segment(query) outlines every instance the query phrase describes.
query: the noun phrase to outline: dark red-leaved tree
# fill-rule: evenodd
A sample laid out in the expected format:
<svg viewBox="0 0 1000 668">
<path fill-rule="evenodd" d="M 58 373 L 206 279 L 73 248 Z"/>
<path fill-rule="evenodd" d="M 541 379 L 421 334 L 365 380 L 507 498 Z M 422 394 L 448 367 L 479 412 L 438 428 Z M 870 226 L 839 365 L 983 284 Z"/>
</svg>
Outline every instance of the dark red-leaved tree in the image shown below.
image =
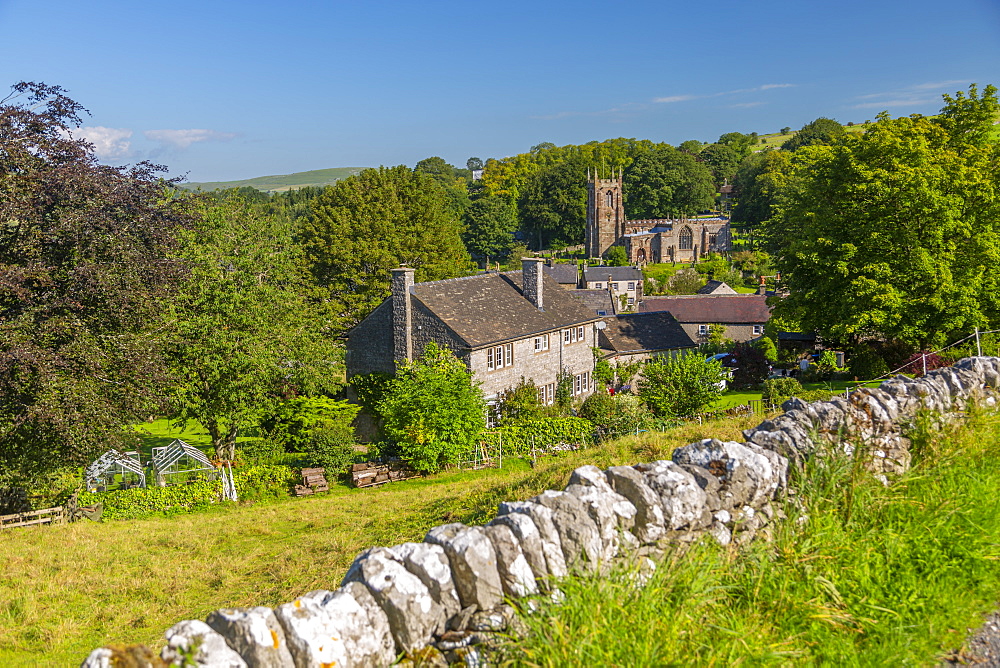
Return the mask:
<svg viewBox="0 0 1000 668">
<path fill-rule="evenodd" d="M 157 177 L 162 168 L 144 162 L 128 168 L 98 164 L 90 144 L 71 136 L 84 110 L 59 87 L 21 82 L 0 103 L 0 481 L 27 481 L 61 466 L 84 464 L 104 449 L 124 443 L 129 422 L 155 406 L 162 372 L 157 331 L 163 304 L 180 270 L 167 256 L 176 227 L 187 223 L 186 202 L 168 197 L 169 182 Z"/>
</svg>

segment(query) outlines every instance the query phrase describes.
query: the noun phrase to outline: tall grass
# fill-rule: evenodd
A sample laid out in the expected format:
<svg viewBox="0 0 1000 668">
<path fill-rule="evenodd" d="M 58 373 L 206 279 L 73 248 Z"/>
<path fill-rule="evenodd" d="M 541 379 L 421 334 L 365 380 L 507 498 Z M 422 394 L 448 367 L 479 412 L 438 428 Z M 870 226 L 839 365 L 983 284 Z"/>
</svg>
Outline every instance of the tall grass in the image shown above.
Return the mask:
<svg viewBox="0 0 1000 668">
<path fill-rule="evenodd" d="M 975 415 L 966 425 L 937 434 L 924 425 L 915 435 L 915 464 L 911 472 L 888 488 L 849 462 L 833 457 L 815 458 L 796 483 L 800 493 L 785 510 L 794 520 L 777 525 L 773 542 L 757 542 L 741 552 L 706 541 L 662 563 L 645 587 L 636 587 L 633 575 L 626 572 L 606 580 L 579 579 L 563 583 L 564 602 L 524 616 L 528 637 L 505 648 L 504 659 L 511 664 L 535 666 L 788 665 L 885 666 L 930 665 L 961 646 L 967 630 L 1000 600 L 1000 494 L 1000 418 Z"/>
<path fill-rule="evenodd" d="M 687 425 L 664 432 L 627 438 L 585 450 L 540 458 L 533 469 L 523 460 L 505 459 L 505 469 L 446 473 L 371 489 L 354 490 L 336 484 L 328 494 L 252 505 L 223 505 L 181 516 L 0 531 L 0 666 L 77 666 L 92 648 L 111 642 L 157 644 L 164 630 L 182 619 L 200 619 L 219 607 L 281 604 L 311 589 L 336 588 L 355 554 L 368 547 L 422 539 L 429 528 L 448 522 L 482 523 L 494 517 L 499 501 L 524 499 L 549 488 L 562 488 L 575 467 L 590 463 L 603 467 L 669 457 L 675 447 L 705 436 L 739 439 L 739 431 L 760 419 Z"/>
</svg>

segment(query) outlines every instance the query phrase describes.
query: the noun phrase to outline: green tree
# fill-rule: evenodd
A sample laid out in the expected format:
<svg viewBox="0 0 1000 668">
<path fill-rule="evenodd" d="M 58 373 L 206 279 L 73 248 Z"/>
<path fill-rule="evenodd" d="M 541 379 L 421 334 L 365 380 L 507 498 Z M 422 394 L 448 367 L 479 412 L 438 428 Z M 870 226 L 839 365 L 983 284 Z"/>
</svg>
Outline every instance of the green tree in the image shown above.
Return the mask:
<svg viewBox="0 0 1000 668">
<path fill-rule="evenodd" d="M 584 242 L 587 198 L 586 166 L 577 156 L 543 167 L 527 180 L 518 206 L 521 216 L 522 228 L 530 240 L 536 242 L 538 250 L 558 245 L 572 245 Z"/>
<path fill-rule="evenodd" d="M 283 392 L 308 393 L 328 388 L 333 375 L 332 360 L 336 357 L 324 317 L 307 297 L 312 285 L 299 247 L 294 242 L 291 224 L 241 200 L 232 198 L 203 207 L 194 228 L 182 235 L 178 257 L 191 271 L 171 305 L 172 328 L 166 353 L 175 381 L 172 396 L 172 417 L 179 421 L 195 419 L 207 429 L 218 457 L 233 459 L 237 434 L 257 425 L 261 418 L 271 413 Z"/>
<path fill-rule="evenodd" d="M 989 142 L 986 126 L 976 132 L 964 106 L 948 103 L 944 122 L 916 116 L 894 119 L 883 113 L 861 138 L 851 138 L 833 146 L 809 146 L 796 152 L 794 169 L 780 201 L 779 212 L 767 225 L 767 235 L 789 296 L 778 304 L 775 313 L 799 319 L 804 330 L 817 330 L 830 340 L 847 342 L 874 334 L 921 345 L 1000 323 L 1000 244 L 996 222 L 1000 217 L 996 143 Z M 983 124 L 998 108 L 995 88 L 986 87 L 971 116 Z"/>
<path fill-rule="evenodd" d="M 485 196 L 473 202 L 467 210 L 465 216 L 465 231 L 462 236 L 466 246 L 472 256 L 476 258 L 481 258 L 487 263 L 492 259 L 500 259 L 508 256 L 514 243 L 514 235 L 518 225 L 515 207 L 504 196 Z"/>
<path fill-rule="evenodd" d="M 700 152 L 705 145 L 704 143 L 698 140 L 687 140 L 678 145 L 678 150 L 689 154 L 696 155 Z"/>
<path fill-rule="evenodd" d="M 623 246 L 614 245 L 610 247 L 606 252 L 606 261 L 609 266 L 628 266 L 629 264 L 627 252 Z"/>
<path fill-rule="evenodd" d="M 341 329 L 353 326 L 369 313 L 389 295 L 389 271 L 403 264 L 416 268 L 416 281 L 436 280 L 466 275 L 473 271 L 474 267 L 461 239 L 462 226 L 459 218 L 431 176 L 400 166 L 365 170 L 358 175 L 337 182 L 316 199 L 312 215 L 301 227 L 300 238 L 316 280 L 329 291 L 331 309 Z"/>
<path fill-rule="evenodd" d="M 718 144 L 727 146 L 736 152 L 738 160 L 742 160 L 752 153 L 756 144 L 758 143 L 758 134 L 754 132 L 747 134 L 736 132 L 731 132 L 721 135 L 717 143 Z"/>
<path fill-rule="evenodd" d="M 398 445 L 400 453 L 418 471 L 433 472 L 448 464 L 456 463 L 475 446 L 485 427 L 485 405 L 482 394 L 465 365 L 448 350 L 440 348 L 431 341 L 419 358 L 401 368 L 378 407 L 378 412 L 383 417 L 383 434 Z"/>
<path fill-rule="evenodd" d="M 462 170 L 448 163 L 442 158 L 435 156 L 419 161 L 414 168 L 414 172 L 428 175 L 437 183 L 444 193 L 451 209 L 459 216 L 463 215 L 470 203 L 468 188 L 468 182 L 471 177 L 469 170 Z"/>
<path fill-rule="evenodd" d="M 742 159 L 742 155 L 739 150 L 728 145 L 715 143 L 706 146 L 698 156 L 711 169 L 715 186 L 719 187 L 725 182 L 732 180 Z"/>
<path fill-rule="evenodd" d="M 727 375 L 718 360 L 710 360 L 697 353 L 653 358 L 644 365 L 638 383 L 638 395 L 656 415 L 662 417 L 683 417 L 692 416 L 704 411 L 722 396 L 721 382 Z"/>
<path fill-rule="evenodd" d="M 500 395 L 496 410 L 497 422 L 498 426 L 507 426 L 545 417 L 545 407 L 539 402 L 538 389 L 531 379 L 526 379 L 522 376 L 517 386 L 505 390 Z"/>
<path fill-rule="evenodd" d="M 832 119 L 821 117 L 804 125 L 797 133 L 782 144 L 781 149 L 793 151 L 805 146 L 833 144 L 846 136 L 846 131 L 840 123 Z"/>
<path fill-rule="evenodd" d="M 784 151 L 769 150 L 752 154 L 743 161 L 736 171 L 733 183 L 737 196 L 737 202 L 730 219 L 734 222 L 759 224 L 774 215 L 774 206 L 791 170 L 791 160 L 790 153 Z"/>
<path fill-rule="evenodd" d="M 642 219 L 675 217 L 707 209 L 713 206 L 716 193 L 711 170 L 691 155 L 679 151 L 669 146 L 663 145 L 639 155 L 624 174 L 624 195 L 628 216 L 632 219 Z"/>
<path fill-rule="evenodd" d="M 175 230 L 190 224 L 188 203 L 167 193 L 157 167 L 146 163 L 122 169 L 99 164 L 89 143 L 70 138 L 84 110 L 59 87 L 36 83 L 19 83 L 0 102 L 0 487 L 9 482 L 30 484 L 56 468 L 84 465 L 105 450 L 134 444 L 134 433 L 127 425 L 161 408 L 160 389 L 165 382 L 161 351 L 164 306 L 184 268 L 168 258 Z"/>
</svg>

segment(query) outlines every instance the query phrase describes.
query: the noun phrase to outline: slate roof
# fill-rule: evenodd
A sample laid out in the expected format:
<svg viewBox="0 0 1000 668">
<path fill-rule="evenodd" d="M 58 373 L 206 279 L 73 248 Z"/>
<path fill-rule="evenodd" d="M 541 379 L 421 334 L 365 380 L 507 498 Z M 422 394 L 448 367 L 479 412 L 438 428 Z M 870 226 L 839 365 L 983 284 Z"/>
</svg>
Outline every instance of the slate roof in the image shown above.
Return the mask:
<svg viewBox="0 0 1000 668">
<path fill-rule="evenodd" d="M 611 275 L 611 280 L 620 282 L 625 281 L 642 281 L 642 272 L 635 267 L 629 266 L 622 267 L 603 266 L 589 267 L 584 269 L 584 282 L 604 282 L 608 280 L 608 276 Z"/>
<path fill-rule="evenodd" d="M 738 294 L 735 290 L 722 281 L 714 280 L 709 280 L 706 284 L 696 292 L 703 295 L 708 294 Z"/>
<path fill-rule="evenodd" d="M 606 328 L 600 331 L 601 347 L 617 353 L 630 353 L 649 352 L 697 347 L 695 343 L 678 322 L 670 313 L 662 311 L 650 313 L 631 313 L 605 318 Z"/>
<path fill-rule="evenodd" d="M 605 289 L 575 289 L 567 292 L 570 296 L 584 304 L 586 307 L 596 313 L 600 311 L 604 311 L 604 316 L 615 314 L 614 304 L 612 300 L 611 293 Z"/>
<path fill-rule="evenodd" d="M 726 294 L 690 295 L 647 298 L 639 303 L 639 312 L 648 312 L 669 311 L 680 323 L 718 323 L 722 324 L 755 323 L 766 323 L 770 317 L 770 310 L 766 303 L 766 295 Z"/>
<path fill-rule="evenodd" d="M 460 278 L 414 284 L 411 294 L 471 348 L 476 348 L 503 341 L 526 337 L 534 334 L 595 321 L 601 319 L 571 296 L 552 278 L 543 272 L 543 310 L 536 309 L 522 294 L 522 271 L 489 273 Z"/>
<path fill-rule="evenodd" d="M 576 264 L 555 264 L 551 266 L 544 264 L 544 269 L 547 274 L 551 276 L 560 284 L 568 284 L 577 285 L 579 271 Z"/>
</svg>

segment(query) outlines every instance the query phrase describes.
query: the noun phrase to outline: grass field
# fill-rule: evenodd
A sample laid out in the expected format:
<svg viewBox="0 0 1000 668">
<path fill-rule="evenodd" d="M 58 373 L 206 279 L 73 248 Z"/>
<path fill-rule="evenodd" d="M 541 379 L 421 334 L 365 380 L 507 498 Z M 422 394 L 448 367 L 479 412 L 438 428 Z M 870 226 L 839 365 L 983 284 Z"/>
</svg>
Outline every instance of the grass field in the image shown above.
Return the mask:
<svg viewBox="0 0 1000 668">
<path fill-rule="evenodd" d="M 284 175 L 263 176 L 243 180 L 219 182 L 190 182 L 181 184 L 181 187 L 190 190 L 213 191 L 211 190 L 245 187 L 252 187 L 265 192 L 281 192 L 311 186 L 323 186 L 332 184 L 339 180 L 361 172 L 363 168 L 353 167 L 344 167 L 315 170 Z"/>
<path fill-rule="evenodd" d="M 166 628 L 183 619 L 203 619 L 209 611 L 225 606 L 277 605 L 314 588 L 336 588 L 354 556 L 366 547 L 420 540 L 430 527 L 452 521 L 479 523 L 492 518 L 500 501 L 527 498 L 545 489 L 565 486 L 571 470 L 587 462 L 603 467 L 668 457 L 676 446 L 711 436 L 734 439 L 760 417 L 687 425 L 662 433 L 649 433 L 582 451 L 540 459 L 533 470 L 523 460 L 506 459 L 504 470 L 446 473 L 371 489 L 354 490 L 337 484 L 328 494 L 257 505 L 222 505 L 207 511 L 165 518 L 45 527 L 0 532 L 0 662 L 2 666 L 77 666 L 92 648 L 111 642 L 156 643 Z"/>
<path fill-rule="evenodd" d="M 781 523 L 772 543 L 756 542 L 742 553 L 707 541 L 669 559 L 643 588 L 636 587 L 631 572 L 605 580 L 571 580 L 559 584 L 565 598 L 560 605 L 543 605 L 539 613 L 524 615 L 528 636 L 507 647 L 507 660 L 516 665 L 555 667 L 572 665 L 613 666 L 745 665 L 888 666 L 934 665 L 961 649 L 968 628 L 976 628 L 1000 598 L 1000 496 L 1000 418 L 993 414 L 942 434 L 925 431 L 915 441 L 914 469 L 889 488 L 840 457 L 813 458 L 807 479 L 793 480 L 803 504 L 804 521 Z M 801 514 L 792 503 L 785 510 L 794 517 Z"/>
</svg>

